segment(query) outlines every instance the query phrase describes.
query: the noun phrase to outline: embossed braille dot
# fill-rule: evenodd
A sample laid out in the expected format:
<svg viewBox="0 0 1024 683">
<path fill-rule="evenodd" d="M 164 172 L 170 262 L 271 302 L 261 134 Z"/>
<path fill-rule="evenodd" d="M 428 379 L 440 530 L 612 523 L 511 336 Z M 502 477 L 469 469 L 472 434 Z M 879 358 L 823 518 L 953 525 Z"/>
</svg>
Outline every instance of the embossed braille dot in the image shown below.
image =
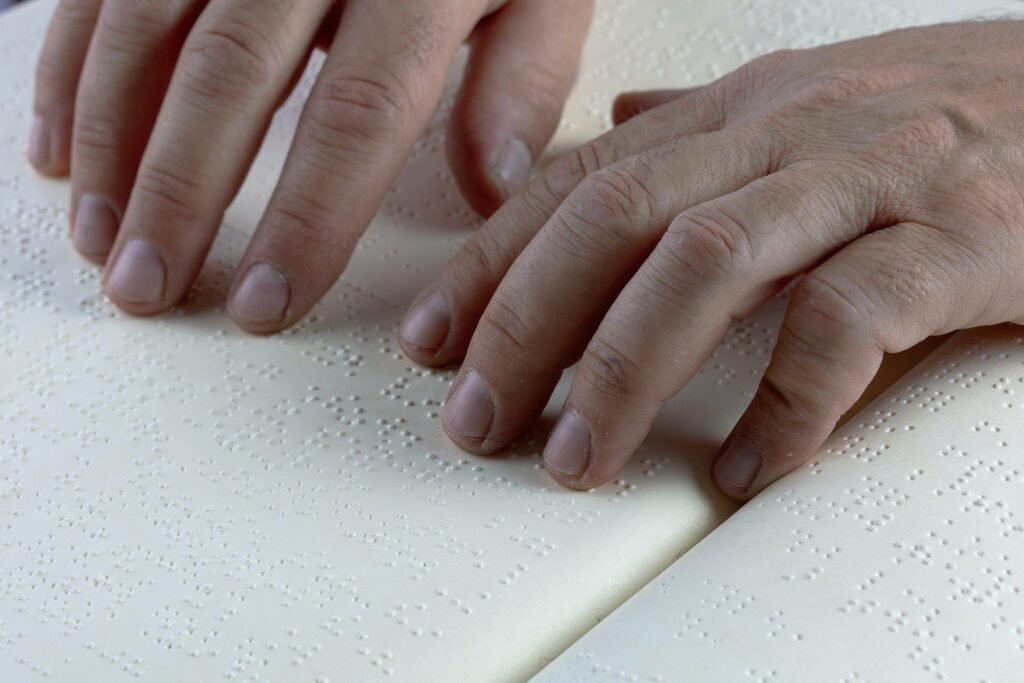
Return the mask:
<svg viewBox="0 0 1024 683">
<path fill-rule="evenodd" d="M 394 334 L 404 308 L 481 221 L 465 205 L 443 160 L 444 120 L 454 95 L 455 78 L 343 278 L 309 316 L 279 336 L 255 339 L 235 330 L 221 308 L 225 290 L 273 183 L 316 67 L 306 74 L 270 129 L 261 159 L 227 218 L 209 260 L 180 309 L 155 320 L 133 320 L 116 311 L 100 292 L 101 271 L 78 260 L 66 242 L 66 188 L 30 175 L 19 155 L 29 118 L 32 66 L 50 6 L 23 8 L 0 44 L 0 110 L 0 375 L 0 668 L 10 680 L 153 680 L 169 670 L 188 680 L 469 680 L 524 679 L 733 510 L 702 479 L 708 460 L 751 396 L 769 360 L 786 295 L 752 318 L 734 323 L 687 393 L 669 405 L 641 454 L 613 484 L 586 495 L 563 491 L 547 479 L 539 460 L 543 429 L 496 458 L 468 458 L 445 440 L 438 422 L 454 371 L 417 368 L 399 353 Z M 1020 561 L 1020 435 L 1023 337 L 1006 332 L 994 339 L 969 333 L 836 437 L 811 467 L 748 506 L 734 524 L 750 524 L 749 544 L 728 543 L 713 573 L 699 566 L 701 554 L 715 556 L 715 536 L 688 560 L 692 581 L 658 580 L 662 601 L 670 610 L 668 660 L 618 661 L 615 647 L 568 654 L 575 670 L 606 681 L 680 681 L 672 667 L 720 652 L 741 623 L 753 625 L 748 661 L 723 656 L 701 670 L 738 680 L 792 680 L 792 653 L 834 653 L 844 639 L 828 635 L 867 633 L 911 664 L 908 675 L 963 681 L 963 661 L 1000 662 L 1000 653 L 1024 651 L 1024 607 L 1012 570 Z M 610 102 L 618 90 L 706 83 L 759 54 L 917 22 L 917 17 L 882 0 L 861 3 L 752 1 L 677 3 L 600 2 L 591 45 L 555 147 L 564 151 L 608 127 Z M 888 679 L 831 657 L 814 673 L 852 683 Z M 947 439 L 916 460 L 903 445 L 926 437 L 939 419 Z M 437 651 L 456 652 L 469 641 L 489 656 L 431 658 L 433 672 L 420 668 Z M 983 394 L 999 397 L 998 408 L 958 419 Z M 985 614 L 981 635 L 968 615 Z M 539 606 L 550 622 L 534 628 Z M 681 583 L 692 599 L 675 601 Z M 557 413 L 564 384 L 547 415 Z"/>
</svg>

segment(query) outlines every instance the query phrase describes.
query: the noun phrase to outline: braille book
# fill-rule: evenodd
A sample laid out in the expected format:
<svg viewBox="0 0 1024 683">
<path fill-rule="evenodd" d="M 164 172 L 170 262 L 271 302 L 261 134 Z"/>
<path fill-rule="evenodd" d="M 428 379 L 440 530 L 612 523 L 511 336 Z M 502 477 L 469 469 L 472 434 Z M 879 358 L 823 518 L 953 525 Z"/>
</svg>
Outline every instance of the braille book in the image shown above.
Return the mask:
<svg viewBox="0 0 1024 683">
<path fill-rule="evenodd" d="M 480 222 L 462 200 L 443 160 L 442 125 L 453 88 L 415 149 L 343 278 L 304 321 L 275 337 L 251 337 L 233 326 L 222 305 L 232 271 L 273 187 L 311 75 L 282 108 L 193 290 L 176 311 L 150 320 L 120 314 L 100 292 L 101 269 L 76 255 L 67 237 L 68 185 L 33 174 L 22 153 L 30 124 L 33 66 L 55 0 L 37 0 L 0 14 L 0 681 L 526 681 L 747 681 L 1012 681 L 1024 671 L 1024 327 L 959 332 L 848 419 L 812 463 L 770 487 L 741 509 L 716 491 L 708 475 L 710 459 L 752 396 L 773 345 L 785 298 L 736 324 L 690 385 L 667 405 L 641 452 L 615 481 L 586 494 L 562 489 L 543 471 L 539 452 L 568 383 L 564 381 L 539 429 L 505 453 L 486 458 L 467 455 L 445 439 L 439 417 L 454 372 L 418 368 L 399 352 L 394 334 L 406 305 Z M 703 84 L 772 49 L 815 45 L 897 27 L 957 18 L 998 5 L 995 1 L 862 0 L 601 1 L 578 82 L 549 158 L 607 129 L 617 91 Z"/>
</svg>

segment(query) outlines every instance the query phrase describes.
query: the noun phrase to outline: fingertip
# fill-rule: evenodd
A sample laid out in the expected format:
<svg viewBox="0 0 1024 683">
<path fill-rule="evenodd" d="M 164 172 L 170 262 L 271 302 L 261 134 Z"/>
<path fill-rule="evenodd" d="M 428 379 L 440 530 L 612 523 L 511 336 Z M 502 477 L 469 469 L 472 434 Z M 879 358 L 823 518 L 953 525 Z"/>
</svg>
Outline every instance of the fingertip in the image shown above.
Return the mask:
<svg viewBox="0 0 1024 683">
<path fill-rule="evenodd" d="M 406 313 L 401 323 L 398 333 L 399 343 L 411 358 L 428 360 L 432 359 L 443 346 L 451 328 L 451 309 L 446 297 L 442 291 L 434 290 L 416 300 Z"/>
<path fill-rule="evenodd" d="M 637 91 L 624 92 L 618 95 L 613 102 L 612 109 L 612 118 L 614 125 L 618 126 L 643 113 L 698 91 L 701 88 L 684 88 L 680 89 Z"/>
<path fill-rule="evenodd" d="M 612 120 L 614 125 L 618 126 L 641 112 L 636 108 L 634 95 L 631 91 L 618 94 L 613 102 L 612 109 Z"/>
<path fill-rule="evenodd" d="M 258 323 L 246 320 L 238 315 L 229 302 L 227 305 L 227 313 L 237 327 L 246 333 L 255 336 L 270 336 L 278 333 L 290 326 L 281 322 L 262 323 Z"/>
<path fill-rule="evenodd" d="M 487 170 L 487 176 L 494 191 L 500 199 L 499 205 L 521 191 L 528 182 L 534 162 L 534 154 L 529 145 L 520 138 L 513 137 L 506 140 L 498 146 L 490 158 Z"/>
<path fill-rule="evenodd" d="M 451 440 L 462 449 L 475 454 L 484 455 L 496 452 L 501 445 L 488 438 L 494 424 L 495 408 L 493 393 L 485 380 L 472 368 L 456 379 L 442 415 L 442 427 Z"/>
<path fill-rule="evenodd" d="M 131 238 L 125 242 L 108 267 L 104 283 L 104 291 L 112 302 L 127 313 L 140 316 L 148 316 L 160 313 L 168 309 L 172 303 L 164 301 L 167 273 L 165 261 L 157 248 L 143 239 Z"/>
<path fill-rule="evenodd" d="M 119 213 L 107 199 L 92 193 L 85 193 L 79 198 L 75 209 L 71 235 L 73 245 L 80 255 L 93 262 L 102 264 L 106 262 L 116 238 L 120 222 Z"/>
<path fill-rule="evenodd" d="M 464 287 L 459 283 L 448 282 L 448 286 L 433 286 L 416 298 L 405 314 L 396 335 L 399 346 L 408 358 L 419 364 L 430 367 L 444 367 L 459 362 L 464 358 L 480 312 L 469 303 L 464 295 L 466 291 L 482 292 L 484 287 L 477 282 Z M 438 281 L 446 280 L 443 276 Z"/>
<path fill-rule="evenodd" d="M 252 334 L 261 335 L 273 334 L 287 327 L 292 297 L 292 287 L 290 279 L 283 268 L 265 261 L 255 261 L 244 268 L 229 293 L 227 301 L 227 310 L 229 315 L 240 328 Z"/>
<path fill-rule="evenodd" d="M 528 144 L 518 137 L 512 136 L 502 141 L 496 141 L 485 135 L 469 133 L 466 124 L 460 124 L 457 119 L 453 119 L 447 140 L 446 151 L 450 168 L 462 194 L 474 211 L 484 217 L 489 217 L 509 199 L 523 189 L 528 181 L 533 164 L 534 155 Z"/>
<path fill-rule="evenodd" d="M 728 439 L 714 459 L 712 466 L 712 476 L 721 491 L 732 498 L 739 500 L 746 500 L 750 498 L 764 463 L 764 457 L 760 448 L 743 436 L 733 436 Z"/>
<path fill-rule="evenodd" d="M 77 250 L 78 254 L 84 259 L 96 265 L 102 266 L 106 265 L 109 254 L 93 254 L 84 252 L 80 250 Z"/>
<path fill-rule="evenodd" d="M 604 450 L 595 438 L 590 420 L 575 407 L 566 409 L 559 418 L 550 434 L 542 455 L 545 468 L 551 477 L 565 487 L 582 491 L 594 489 L 614 479 L 628 460 L 617 455 L 610 458 L 606 442 Z M 631 456 L 633 451 L 627 451 Z"/>
<path fill-rule="evenodd" d="M 499 445 L 485 443 L 483 440 L 458 434 L 452 431 L 442 419 L 443 427 L 448 438 L 460 449 L 468 453 L 479 456 L 491 456 L 496 454 L 503 449 Z"/>
<path fill-rule="evenodd" d="M 575 80 L 581 50 L 590 21 L 591 9 L 570 4 L 537 1 L 508 3 L 475 30 L 472 48 L 462 84 L 450 119 L 448 154 L 453 171 L 463 193 L 474 209 L 487 216 L 526 186 L 532 166 L 557 128 L 565 102 Z"/>
<path fill-rule="evenodd" d="M 125 300 L 114 293 L 108 287 L 104 287 L 104 291 L 108 299 L 123 312 L 136 317 L 152 317 L 163 313 L 171 307 L 168 305 L 157 303 L 134 302 Z"/>
<path fill-rule="evenodd" d="M 160 304 L 140 303 L 128 301 L 121 298 L 116 294 L 112 293 L 110 289 L 105 287 L 104 292 L 109 300 L 121 311 L 135 317 L 151 317 L 159 315 L 165 312 L 171 306 Z"/>
<path fill-rule="evenodd" d="M 431 368 L 444 368 L 460 361 L 464 357 L 464 352 L 459 352 L 444 348 L 439 350 L 419 348 L 403 339 L 401 336 L 397 336 L 397 341 L 404 354 L 415 363 Z"/>
<path fill-rule="evenodd" d="M 558 481 L 580 482 L 584 477 L 590 464 L 593 447 L 592 433 L 586 421 L 577 411 L 570 409 L 562 413 L 549 436 L 543 452 L 543 460 L 546 468 Z"/>
<path fill-rule="evenodd" d="M 46 117 L 36 113 L 29 133 L 26 157 L 35 170 L 46 176 L 55 178 L 66 177 L 70 170 L 70 137 L 69 126 L 60 126 Z"/>
<path fill-rule="evenodd" d="M 580 492 L 584 492 L 589 491 L 597 487 L 597 484 L 591 483 L 584 479 L 567 476 L 559 472 L 546 468 L 548 475 L 557 483 L 564 488 Z"/>
<path fill-rule="evenodd" d="M 750 487 L 739 486 L 732 482 L 722 477 L 712 465 L 711 477 L 717 489 L 727 497 L 738 502 L 746 502 L 757 493 Z"/>
</svg>

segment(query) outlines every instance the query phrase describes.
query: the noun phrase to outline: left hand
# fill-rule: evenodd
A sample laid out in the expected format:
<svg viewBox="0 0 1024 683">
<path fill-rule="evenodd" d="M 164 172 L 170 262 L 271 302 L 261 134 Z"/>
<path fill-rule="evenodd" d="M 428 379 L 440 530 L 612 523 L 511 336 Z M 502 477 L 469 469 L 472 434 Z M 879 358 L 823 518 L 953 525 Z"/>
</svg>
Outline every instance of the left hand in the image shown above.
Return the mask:
<svg viewBox="0 0 1024 683">
<path fill-rule="evenodd" d="M 168 310 L 186 296 L 267 132 L 273 114 L 295 86 L 315 46 L 328 52 L 304 103 L 280 177 L 234 277 L 226 308 L 240 326 L 253 333 L 275 333 L 298 322 L 337 280 L 439 101 L 451 65 L 464 42 L 471 45 L 446 137 L 451 170 L 472 206 L 488 214 L 527 182 L 531 167 L 556 127 L 572 83 L 593 10 L 592 0 L 87 0 L 59 0 L 38 63 L 28 158 L 37 170 L 51 176 L 71 175 L 71 241 L 84 257 L 105 265 L 104 289 L 116 306 L 135 315 L 154 315 Z"/>
<path fill-rule="evenodd" d="M 445 430 L 459 446 L 479 454 L 501 450 L 536 420 L 564 368 L 581 359 L 566 405 L 544 451 L 545 466 L 559 482 L 584 489 L 609 481 L 640 446 L 662 404 L 690 380 L 736 318 L 749 314 L 800 274 L 769 366 L 751 404 L 714 462 L 714 478 L 726 494 L 744 500 L 811 458 L 873 377 L 885 352 L 901 351 L 928 337 L 957 329 L 1024 319 L 1024 62 L 1023 23 L 1006 21 L 929 26 L 808 50 L 779 52 L 762 57 L 709 86 L 686 92 L 629 94 L 618 99 L 616 119 L 633 118 L 555 163 L 502 209 L 472 238 L 417 300 L 400 329 L 401 345 L 414 360 L 440 366 L 466 356 L 444 414 Z"/>
</svg>

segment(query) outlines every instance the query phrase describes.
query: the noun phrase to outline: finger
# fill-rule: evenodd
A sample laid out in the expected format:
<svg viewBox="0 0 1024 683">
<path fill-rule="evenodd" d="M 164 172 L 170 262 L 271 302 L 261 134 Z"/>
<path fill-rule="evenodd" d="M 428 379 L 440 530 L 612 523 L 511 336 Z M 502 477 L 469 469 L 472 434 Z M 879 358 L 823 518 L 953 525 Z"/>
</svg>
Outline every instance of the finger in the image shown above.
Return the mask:
<svg viewBox="0 0 1024 683">
<path fill-rule="evenodd" d="M 37 63 L 34 102 L 34 116 L 27 154 L 28 159 L 39 172 L 52 176 L 61 176 L 68 173 L 71 153 L 71 136 L 76 90 L 102 0 L 61 0 L 51 21 L 40 57 Z"/>
<path fill-rule="evenodd" d="M 612 112 L 613 124 L 619 125 L 640 114 L 695 92 L 699 88 L 686 88 L 684 89 L 674 89 L 625 92 L 618 95 L 613 103 Z"/>
<path fill-rule="evenodd" d="M 503 448 L 534 422 L 565 367 L 572 365 L 609 305 L 656 243 L 675 214 L 736 190 L 764 175 L 776 155 L 769 137 L 751 129 L 712 133 L 690 138 L 631 157 L 587 177 L 567 198 L 513 264 L 481 317 L 442 420 L 455 443 L 471 451 L 490 452 Z M 478 405 L 489 405 L 487 420 L 482 420 Z"/>
<path fill-rule="evenodd" d="M 347 5 L 336 38 L 302 116 L 284 171 L 259 227 L 237 271 L 229 301 L 229 312 L 240 326 L 252 332 L 271 332 L 289 326 L 303 316 L 337 280 L 363 231 L 373 217 L 414 142 L 437 104 L 451 59 L 481 14 L 452 14 L 448 3 L 436 0 L 407 4 L 398 12 L 390 4 L 354 0 Z"/>
<path fill-rule="evenodd" d="M 726 442 L 713 467 L 714 480 L 727 495 L 745 501 L 772 482 L 811 459 L 831 433 L 841 416 L 854 404 L 872 380 L 886 352 L 900 352 L 932 335 L 972 326 L 1000 322 L 1004 319 L 979 317 L 993 299 L 993 258 L 980 259 L 975 269 L 963 245 L 930 228 L 914 224 L 903 224 L 871 234 L 853 243 L 806 276 L 794 290 L 771 361 L 752 402 Z"/>
<path fill-rule="evenodd" d="M 583 354 L 561 416 L 544 450 L 544 462 L 550 473 L 563 484 L 584 489 L 610 480 L 640 447 L 662 405 L 685 386 L 724 335 L 730 323 L 776 294 L 787 280 L 822 260 L 838 245 L 846 243 L 874 223 L 876 208 L 866 193 L 857 192 L 847 170 L 792 166 L 679 215 L 609 310 Z"/>
<path fill-rule="evenodd" d="M 78 89 L 75 110 L 72 163 L 71 238 L 77 250 L 92 261 L 104 262 L 114 242 L 140 160 L 154 123 L 182 43 L 202 5 L 194 0 L 176 0 L 165 2 L 138 2 L 134 0 L 106 0 L 100 13 L 93 42 L 84 66 Z"/>
<path fill-rule="evenodd" d="M 514 0 L 478 25 L 472 39 L 472 50 L 460 91 L 450 118 L 447 145 L 448 158 L 456 180 L 471 205 L 482 214 L 488 215 L 526 185 L 535 159 L 540 155 L 558 124 L 565 101 L 575 80 L 580 54 L 593 11 L 593 0 L 569 0 L 553 3 L 546 0 Z"/>
<path fill-rule="evenodd" d="M 297 3 L 290 0 L 270 0 L 254 3 L 243 0 L 221 0 L 206 7 L 182 48 L 180 59 L 137 174 L 123 224 L 107 267 L 106 289 L 112 300 L 127 311 L 141 315 L 163 311 L 184 296 L 201 266 L 228 204 L 237 192 L 269 124 L 277 102 L 304 58 L 327 9 L 325 1 Z"/>
<path fill-rule="evenodd" d="M 668 141 L 718 130 L 725 114 L 713 89 L 707 89 L 673 105 L 651 111 L 597 138 L 578 149 L 559 158 L 527 185 L 525 190 L 505 204 L 457 253 L 411 306 L 400 328 L 399 341 L 404 351 L 415 361 L 430 365 L 445 365 L 463 357 L 481 315 L 512 263 L 565 199 L 587 176 L 621 160 Z"/>
</svg>

